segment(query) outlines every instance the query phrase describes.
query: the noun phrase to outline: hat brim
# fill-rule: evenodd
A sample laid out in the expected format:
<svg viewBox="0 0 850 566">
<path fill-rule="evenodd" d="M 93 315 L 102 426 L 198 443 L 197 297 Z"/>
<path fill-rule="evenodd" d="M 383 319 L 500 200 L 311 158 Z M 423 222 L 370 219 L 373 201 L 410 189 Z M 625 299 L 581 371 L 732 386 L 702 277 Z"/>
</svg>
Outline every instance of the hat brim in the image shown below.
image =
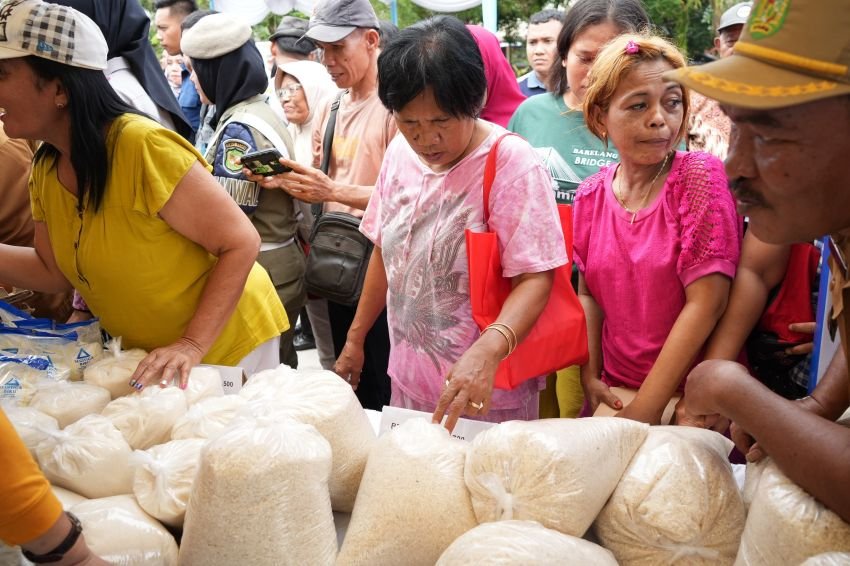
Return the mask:
<svg viewBox="0 0 850 566">
<path fill-rule="evenodd" d="M 781 68 L 738 54 L 734 54 L 728 57 L 708 64 L 677 69 L 664 74 L 664 78 L 678 82 L 725 105 L 755 109 L 771 109 L 798 105 L 826 98 L 850 94 L 850 84 L 831 81 Z"/>
<path fill-rule="evenodd" d="M 301 39 L 307 38 L 316 41 L 327 43 L 331 43 L 339 41 L 345 38 L 358 28 L 354 26 L 335 26 L 324 24 L 319 24 L 311 26 Z"/>
<path fill-rule="evenodd" d="M 26 57 L 34 54 L 28 51 L 14 49 L 7 47 L 0 47 L 0 59 L 9 59 Z"/>
</svg>

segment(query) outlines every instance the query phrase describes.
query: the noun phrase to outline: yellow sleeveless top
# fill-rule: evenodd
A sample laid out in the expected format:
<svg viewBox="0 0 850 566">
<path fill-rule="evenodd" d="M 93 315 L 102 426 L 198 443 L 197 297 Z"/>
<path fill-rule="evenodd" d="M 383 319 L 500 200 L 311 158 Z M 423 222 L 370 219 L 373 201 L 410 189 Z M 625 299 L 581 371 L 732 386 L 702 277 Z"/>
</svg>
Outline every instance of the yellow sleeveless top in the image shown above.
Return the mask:
<svg viewBox="0 0 850 566">
<path fill-rule="evenodd" d="M 201 156 L 183 137 L 142 116 L 125 115 L 115 120 L 110 131 L 111 159 L 105 196 L 100 211 L 94 212 L 88 206 L 80 216 L 76 210 L 77 198 L 61 185 L 53 161 L 47 158 L 34 167 L 30 181 L 30 192 L 34 220 L 46 223 L 52 248 L 59 268 L 101 321 L 103 327 L 113 336 L 122 336 L 125 347 L 149 350 L 171 344 L 181 336 L 195 312 L 208 277 L 217 260 L 202 247 L 173 230 L 158 214 L 169 199 L 177 185 L 196 161 L 208 166 Z M 265 270 L 255 262 L 236 309 L 202 362 L 233 366 L 262 343 L 290 328 L 285 311 Z"/>
</svg>

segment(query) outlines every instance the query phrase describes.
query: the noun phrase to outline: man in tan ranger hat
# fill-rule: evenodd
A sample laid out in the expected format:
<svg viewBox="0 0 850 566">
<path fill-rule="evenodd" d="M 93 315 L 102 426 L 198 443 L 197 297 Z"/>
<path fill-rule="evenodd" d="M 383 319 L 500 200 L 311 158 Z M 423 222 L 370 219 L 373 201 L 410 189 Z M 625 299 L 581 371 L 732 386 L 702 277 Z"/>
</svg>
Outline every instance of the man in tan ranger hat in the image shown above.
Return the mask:
<svg viewBox="0 0 850 566">
<path fill-rule="evenodd" d="M 850 430 L 833 422 L 850 404 L 846 357 L 850 342 L 850 319 L 843 307 L 850 302 L 850 62 L 850 0 L 756 0 L 732 56 L 704 66 L 680 69 L 667 76 L 717 100 L 734 124 L 725 168 L 741 214 L 750 217 L 750 228 L 759 239 L 773 244 L 809 241 L 827 234 L 831 235 L 831 292 L 834 305 L 828 326 L 839 329 L 843 347 L 810 397 L 795 401 L 784 400 L 750 377 L 743 366 L 727 361 L 710 361 L 702 363 L 689 374 L 685 394 L 689 415 L 708 427 L 719 414 L 734 421 L 733 437 L 751 461 L 767 453 L 790 478 L 846 520 L 850 522 Z"/>
</svg>

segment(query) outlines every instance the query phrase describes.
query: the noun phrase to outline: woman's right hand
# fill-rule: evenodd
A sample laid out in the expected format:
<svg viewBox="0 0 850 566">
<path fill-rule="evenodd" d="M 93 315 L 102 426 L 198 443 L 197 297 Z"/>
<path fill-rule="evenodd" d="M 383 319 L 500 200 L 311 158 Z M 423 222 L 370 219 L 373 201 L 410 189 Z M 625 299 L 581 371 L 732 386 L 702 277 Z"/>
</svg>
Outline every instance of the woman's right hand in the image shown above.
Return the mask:
<svg viewBox="0 0 850 566">
<path fill-rule="evenodd" d="M 337 360 L 334 365 L 333 371 L 348 382 L 356 392 L 358 387 L 364 362 L 364 347 L 363 343 L 359 343 L 351 340 L 347 340 Z"/>
<path fill-rule="evenodd" d="M 590 408 L 591 415 L 596 412 L 598 406 L 602 403 L 617 411 L 621 410 L 624 407 L 622 402 L 601 379 L 595 378 L 582 381 L 582 386 L 584 390 L 585 398 Z"/>
</svg>

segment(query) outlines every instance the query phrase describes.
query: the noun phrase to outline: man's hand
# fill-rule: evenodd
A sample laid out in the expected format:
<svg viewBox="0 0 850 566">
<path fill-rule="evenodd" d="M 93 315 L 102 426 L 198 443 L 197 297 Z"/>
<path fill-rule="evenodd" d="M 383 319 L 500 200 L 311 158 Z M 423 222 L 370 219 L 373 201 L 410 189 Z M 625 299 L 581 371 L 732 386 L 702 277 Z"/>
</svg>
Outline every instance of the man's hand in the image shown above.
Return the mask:
<svg viewBox="0 0 850 566">
<path fill-rule="evenodd" d="M 271 176 L 254 175 L 248 168 L 243 168 L 243 174 L 252 181 L 257 182 L 263 189 L 282 189 L 295 198 L 308 203 L 319 203 L 337 200 L 335 183 L 319 169 L 304 166 L 292 160 L 281 158 L 279 162 L 293 171 Z"/>
</svg>

